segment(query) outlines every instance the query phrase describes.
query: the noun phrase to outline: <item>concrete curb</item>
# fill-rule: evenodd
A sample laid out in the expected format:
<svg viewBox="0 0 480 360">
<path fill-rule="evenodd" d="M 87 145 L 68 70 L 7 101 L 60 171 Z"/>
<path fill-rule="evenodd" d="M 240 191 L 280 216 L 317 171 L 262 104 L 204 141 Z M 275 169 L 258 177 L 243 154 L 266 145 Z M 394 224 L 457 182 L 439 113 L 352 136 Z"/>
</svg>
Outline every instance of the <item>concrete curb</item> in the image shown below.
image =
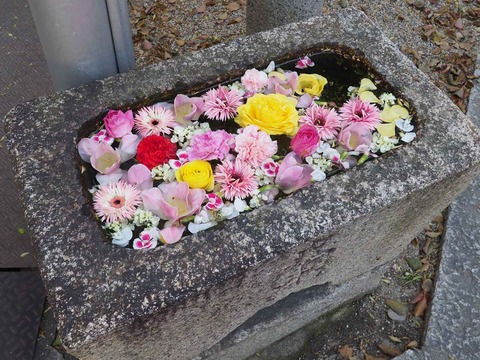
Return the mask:
<svg viewBox="0 0 480 360">
<path fill-rule="evenodd" d="M 433 359 L 437 360 L 450 359 L 477 359 L 480 346 L 480 270 L 479 264 L 480 254 L 480 178 L 477 178 L 469 188 L 451 204 L 447 221 L 443 247 L 437 277 L 433 302 L 425 336 L 424 345 L 421 350 L 410 350 L 395 359 L 402 360 Z M 480 84 L 477 80 L 470 94 L 469 105 L 467 114 L 476 125 L 480 127 Z M 478 55 L 475 74 L 480 76 L 480 54 Z"/>
</svg>

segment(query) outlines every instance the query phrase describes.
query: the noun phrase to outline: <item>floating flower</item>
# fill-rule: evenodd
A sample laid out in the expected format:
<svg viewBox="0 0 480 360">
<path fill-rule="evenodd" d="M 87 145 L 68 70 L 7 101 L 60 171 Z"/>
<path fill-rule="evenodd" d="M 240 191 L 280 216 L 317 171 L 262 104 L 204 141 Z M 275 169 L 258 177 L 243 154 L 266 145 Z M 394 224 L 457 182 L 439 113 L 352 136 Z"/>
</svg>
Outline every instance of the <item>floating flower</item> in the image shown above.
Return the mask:
<svg viewBox="0 0 480 360">
<path fill-rule="evenodd" d="M 266 175 L 270 177 L 274 177 L 277 174 L 279 166 L 273 159 L 267 159 L 263 161 L 260 167 Z"/>
<path fill-rule="evenodd" d="M 242 96 L 235 90 L 230 90 L 227 88 L 220 85 L 217 89 L 212 89 L 207 92 L 203 97 L 205 102 L 204 109 L 205 110 L 204 114 L 210 119 L 224 121 L 233 117 L 236 113 L 239 106 L 242 105 Z"/>
<path fill-rule="evenodd" d="M 243 199 L 251 195 L 258 187 L 257 183 L 254 176 L 255 172 L 253 168 L 248 164 L 237 158 L 235 161 L 224 161 L 216 167 L 215 175 L 215 179 L 221 186 L 222 191 L 226 200 L 232 200 L 237 197 Z"/>
<path fill-rule="evenodd" d="M 205 197 L 205 190 L 201 189 L 190 189 L 187 183 L 183 182 L 173 182 L 169 183 L 163 183 L 156 187 L 143 191 L 141 195 L 145 209 L 150 211 L 164 220 L 168 220 L 173 223 L 178 221 L 185 217 L 196 214 L 200 210 Z"/>
<path fill-rule="evenodd" d="M 162 136 L 154 135 L 143 138 L 138 145 L 137 150 L 137 155 L 136 157 L 138 161 L 146 166 L 151 170 L 155 167 L 166 163 L 170 160 L 175 158 L 176 154 L 177 146 L 168 139 Z"/>
<path fill-rule="evenodd" d="M 186 228 L 184 225 L 181 225 L 177 224 L 175 225 L 167 226 L 163 229 L 160 232 L 160 239 L 163 243 L 168 244 L 172 244 L 178 242 L 181 238 Z"/>
<path fill-rule="evenodd" d="M 224 204 L 222 199 L 221 197 L 214 193 L 207 193 L 206 196 L 208 202 L 207 203 L 204 207 L 205 207 L 205 209 L 212 211 L 216 211 L 220 209 Z"/>
<path fill-rule="evenodd" d="M 156 228 L 152 228 L 150 229 L 146 229 L 140 233 L 138 238 L 134 239 L 133 244 L 133 248 L 136 249 L 151 249 L 156 247 L 158 242 L 158 239 L 160 235 L 158 229 Z"/>
<path fill-rule="evenodd" d="M 320 96 L 323 91 L 324 87 L 328 82 L 326 78 L 318 74 L 300 74 L 298 80 L 298 84 L 296 88 L 296 93 L 301 95 L 307 93 L 313 96 Z"/>
<path fill-rule="evenodd" d="M 297 61 L 295 67 L 299 69 L 305 69 L 309 67 L 313 67 L 315 65 L 313 61 L 308 57 L 310 56 L 304 56 Z"/>
<path fill-rule="evenodd" d="M 153 135 L 171 134 L 172 130 L 177 124 L 175 121 L 175 117 L 172 111 L 160 105 L 154 105 L 140 109 L 135 117 L 135 128 L 142 137 Z"/>
<path fill-rule="evenodd" d="M 409 119 L 409 114 L 408 110 L 404 107 L 399 105 L 390 106 L 386 105 L 383 110 L 380 114 L 380 118 L 384 123 L 376 125 L 376 128 L 380 135 L 388 137 L 392 137 L 395 136 L 395 131 L 396 121 L 400 119 Z"/>
<path fill-rule="evenodd" d="M 115 139 L 116 138 L 108 136 L 107 130 L 103 129 L 99 131 L 96 134 L 90 138 L 94 140 L 97 142 L 102 142 L 102 141 L 107 143 L 110 145 L 112 145 Z"/>
<path fill-rule="evenodd" d="M 298 75 L 296 72 L 288 71 L 283 72 L 277 71 L 272 71 L 268 76 L 268 84 L 266 94 L 270 94 L 274 93 L 289 96 L 293 95 L 297 87 L 298 81 Z"/>
<path fill-rule="evenodd" d="M 293 138 L 290 144 L 291 149 L 298 155 L 303 158 L 304 158 L 310 155 L 315 151 L 318 146 L 320 141 L 320 137 L 317 130 L 314 126 L 307 124 L 303 124 L 300 128 L 296 135 Z"/>
<path fill-rule="evenodd" d="M 283 134 L 291 136 L 295 135 L 298 129 L 298 122 L 299 116 L 295 107 L 297 100 L 280 94 L 271 94 L 267 95 L 261 94 L 257 94 L 247 100 L 247 103 L 238 108 L 238 115 L 235 119 L 236 123 L 243 127 L 250 125 L 255 125 L 261 130 L 271 135 L 279 135 Z"/>
<path fill-rule="evenodd" d="M 214 178 L 212 168 L 210 163 L 206 161 L 200 160 L 194 160 L 183 165 L 175 171 L 175 176 L 178 182 L 186 182 L 190 188 L 195 189 L 204 189 L 208 191 L 212 191 L 214 186 Z"/>
<path fill-rule="evenodd" d="M 145 165 L 141 164 L 135 164 L 128 169 L 127 176 L 127 182 L 136 187 L 140 190 L 145 190 L 153 187 L 153 180 L 151 177 L 151 171 Z"/>
<path fill-rule="evenodd" d="M 340 145 L 344 146 L 347 151 L 355 151 L 364 153 L 368 154 L 372 140 L 372 131 L 366 126 L 362 123 L 353 123 L 342 129 L 338 137 Z"/>
<path fill-rule="evenodd" d="M 133 114 L 131 110 L 126 111 L 125 113 L 119 110 L 109 110 L 107 114 L 103 120 L 105 125 L 106 130 L 109 136 L 116 138 L 121 138 L 127 134 L 131 133 L 134 125 L 134 121 Z"/>
<path fill-rule="evenodd" d="M 340 109 L 340 113 L 342 120 L 342 126 L 344 127 L 349 125 L 353 123 L 361 123 L 370 130 L 374 130 L 377 125 L 381 123 L 380 113 L 378 108 L 374 105 L 361 100 L 357 97 L 347 101 Z"/>
<path fill-rule="evenodd" d="M 202 134 L 194 135 L 190 141 L 190 145 L 187 149 L 188 159 L 193 160 L 213 160 L 218 159 L 223 160 L 226 154 L 228 154 L 234 142 L 234 136 L 223 130 L 219 130 L 217 131 L 208 131 Z"/>
<path fill-rule="evenodd" d="M 93 150 L 90 160 L 93 168 L 102 174 L 107 174 L 111 173 L 119 168 L 121 159 L 119 153 L 109 145 L 105 142 L 101 142 Z"/>
<path fill-rule="evenodd" d="M 268 77 L 266 73 L 262 71 L 255 69 L 250 69 L 245 72 L 241 79 L 241 82 L 246 91 L 255 93 L 263 91 L 267 85 L 268 81 Z"/>
<path fill-rule="evenodd" d="M 279 168 L 275 181 L 279 189 L 283 191 L 285 194 L 289 194 L 295 191 L 311 184 L 312 175 L 311 175 L 314 170 L 310 165 L 302 164 L 301 158 L 293 152 L 290 152 L 283 160 Z"/>
<path fill-rule="evenodd" d="M 174 102 L 174 106 L 175 116 L 176 122 L 180 124 L 185 125 L 192 121 L 198 120 L 203 111 L 204 106 L 204 102 L 202 98 L 198 97 L 190 97 L 180 94 L 175 97 Z"/>
<path fill-rule="evenodd" d="M 133 186 L 122 180 L 106 185 L 95 192 L 93 199 L 93 206 L 95 211 L 102 221 L 109 223 L 116 221 L 122 221 L 131 219 L 134 215 L 136 207 L 141 204 L 140 191 Z"/>
<path fill-rule="evenodd" d="M 91 161 L 91 157 L 94 151 L 99 145 L 100 143 L 95 140 L 91 138 L 82 138 L 79 142 L 77 146 L 79 154 L 83 161 L 90 163 Z"/>
<path fill-rule="evenodd" d="M 138 135 L 132 134 L 126 134 L 121 140 L 118 149 L 119 154 L 121 158 L 122 163 L 127 161 L 135 157 L 137 150 L 138 145 L 141 140 L 141 139 Z"/>
<path fill-rule="evenodd" d="M 235 150 L 238 154 L 237 158 L 255 167 L 259 166 L 263 161 L 273 156 L 277 151 L 277 142 L 272 140 L 270 136 L 265 131 L 260 131 L 258 127 L 254 125 L 249 125 L 244 128 L 242 132 L 235 137 Z"/>
<path fill-rule="evenodd" d="M 309 108 L 307 108 L 304 116 L 300 117 L 299 122 L 302 124 L 307 124 L 311 125 L 315 127 L 321 139 L 325 141 L 335 138 L 341 126 L 341 118 L 334 109 L 328 109 L 325 107 L 321 107 L 316 104 L 312 104 Z"/>
</svg>

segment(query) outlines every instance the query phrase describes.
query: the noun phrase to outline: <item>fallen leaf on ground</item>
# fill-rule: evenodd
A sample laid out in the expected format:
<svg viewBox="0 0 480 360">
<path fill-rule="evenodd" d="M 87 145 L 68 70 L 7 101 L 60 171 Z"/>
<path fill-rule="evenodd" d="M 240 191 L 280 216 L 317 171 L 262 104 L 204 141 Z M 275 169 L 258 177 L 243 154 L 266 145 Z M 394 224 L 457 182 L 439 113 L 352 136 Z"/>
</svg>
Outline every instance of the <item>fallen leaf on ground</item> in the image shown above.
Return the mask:
<svg viewBox="0 0 480 360">
<path fill-rule="evenodd" d="M 439 232 L 426 232 L 425 235 L 431 238 L 436 238 L 440 236 L 442 234 Z"/>
<path fill-rule="evenodd" d="M 400 343 L 402 342 L 401 339 L 400 339 L 397 337 L 393 336 L 389 336 L 390 340 L 394 342 Z"/>
<path fill-rule="evenodd" d="M 419 345 L 418 341 L 414 340 L 415 341 L 411 341 L 406 345 L 406 349 L 411 349 L 420 347 L 419 346 Z"/>
<path fill-rule="evenodd" d="M 228 4 L 226 8 L 230 11 L 236 11 L 240 9 L 241 7 L 239 3 L 235 2 Z"/>
<path fill-rule="evenodd" d="M 425 295 L 417 304 L 414 311 L 414 316 L 419 317 L 423 316 L 425 311 L 427 307 L 427 299 Z"/>
<path fill-rule="evenodd" d="M 377 345 L 384 354 L 391 356 L 396 356 L 401 355 L 402 352 L 398 349 L 395 347 L 394 347 L 384 344 Z"/>
<path fill-rule="evenodd" d="M 387 360 L 387 358 L 381 357 L 382 358 L 378 357 L 375 357 L 368 354 L 365 354 L 365 360 Z"/>
<path fill-rule="evenodd" d="M 147 40 L 145 39 L 142 44 L 142 48 L 146 50 L 148 50 L 152 48 L 152 44 Z"/>
<path fill-rule="evenodd" d="M 402 303 L 398 301 L 390 299 L 387 299 L 386 301 L 386 305 L 396 313 L 399 315 L 406 315 L 408 311 L 407 307 Z"/>
<path fill-rule="evenodd" d="M 353 349 L 348 345 L 344 345 L 338 349 L 339 354 L 343 357 L 347 359 L 348 359 L 353 356 Z"/>
</svg>

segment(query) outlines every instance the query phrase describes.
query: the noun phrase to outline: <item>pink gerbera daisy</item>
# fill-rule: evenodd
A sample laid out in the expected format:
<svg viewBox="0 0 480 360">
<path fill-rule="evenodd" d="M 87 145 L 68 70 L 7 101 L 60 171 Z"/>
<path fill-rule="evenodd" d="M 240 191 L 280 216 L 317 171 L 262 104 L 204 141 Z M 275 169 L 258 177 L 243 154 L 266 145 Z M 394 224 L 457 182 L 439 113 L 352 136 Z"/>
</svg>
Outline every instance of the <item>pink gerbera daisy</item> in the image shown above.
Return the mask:
<svg viewBox="0 0 480 360">
<path fill-rule="evenodd" d="M 338 131 L 341 126 L 341 118 L 334 109 L 328 109 L 324 107 L 321 107 L 316 104 L 314 104 L 306 109 L 305 115 L 300 117 L 299 122 L 302 124 L 307 124 L 315 127 L 317 131 L 320 138 L 325 141 L 332 139 L 338 134 Z"/>
<path fill-rule="evenodd" d="M 135 209 L 141 202 L 140 191 L 128 183 L 122 180 L 110 184 L 104 186 L 94 194 L 93 201 L 93 206 L 100 219 L 109 223 L 116 221 L 122 221 L 130 219 L 134 216 Z"/>
<path fill-rule="evenodd" d="M 150 135 L 157 135 L 170 134 L 172 130 L 177 124 L 175 121 L 175 117 L 172 111 L 160 105 L 154 105 L 140 109 L 136 115 L 134 120 L 135 128 L 142 137 L 146 137 Z"/>
<path fill-rule="evenodd" d="M 224 197 L 228 200 L 232 200 L 237 197 L 243 199 L 249 196 L 258 188 L 258 184 L 255 179 L 255 170 L 248 164 L 238 159 L 232 162 L 224 161 L 216 167 L 215 176 L 215 181 L 221 184 L 221 188 L 224 194 Z"/>
<path fill-rule="evenodd" d="M 374 130 L 377 125 L 381 123 L 380 112 L 378 108 L 373 104 L 369 102 L 360 100 L 360 97 L 352 98 L 339 109 L 343 123 L 341 127 L 345 127 L 353 123 L 361 123 L 365 126 L 370 130 Z"/>
<path fill-rule="evenodd" d="M 204 101 L 205 101 L 204 105 L 205 115 L 209 118 L 215 120 L 219 120 L 224 121 L 228 119 L 233 117 L 236 113 L 236 109 L 242 104 L 242 96 L 237 92 L 239 91 L 233 89 L 231 90 L 223 86 L 219 86 L 218 89 L 212 89 L 207 92 L 203 97 Z"/>
</svg>

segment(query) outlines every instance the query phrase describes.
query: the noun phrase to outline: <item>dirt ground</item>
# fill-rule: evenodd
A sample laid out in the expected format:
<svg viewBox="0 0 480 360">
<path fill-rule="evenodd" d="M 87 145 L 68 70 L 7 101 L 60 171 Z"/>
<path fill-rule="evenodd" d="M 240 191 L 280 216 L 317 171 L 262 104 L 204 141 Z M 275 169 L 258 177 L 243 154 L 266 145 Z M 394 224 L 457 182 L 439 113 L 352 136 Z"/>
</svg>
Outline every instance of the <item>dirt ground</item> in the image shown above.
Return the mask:
<svg viewBox="0 0 480 360">
<path fill-rule="evenodd" d="M 438 256 L 441 249 L 444 215 L 438 214 L 411 243 L 404 253 L 397 259 L 383 279 L 377 291 L 351 304 L 344 311 L 349 315 L 335 317 L 325 326 L 318 328 L 310 340 L 306 342 L 300 352 L 289 357 L 293 360 L 334 359 L 365 360 L 388 359 L 410 348 L 421 346 L 422 336 L 431 296 Z M 347 6 L 352 6 L 364 11 L 403 52 L 465 112 L 469 93 L 474 81 L 473 75 L 480 34 L 480 0 L 397 0 L 385 1 L 345 0 L 324 0 L 324 13 L 336 11 Z M 136 59 L 138 67 L 164 60 L 240 36 L 245 33 L 245 18 L 246 0 L 129 0 Z M 263 354 L 259 353 L 256 358 L 263 359 Z"/>
</svg>

